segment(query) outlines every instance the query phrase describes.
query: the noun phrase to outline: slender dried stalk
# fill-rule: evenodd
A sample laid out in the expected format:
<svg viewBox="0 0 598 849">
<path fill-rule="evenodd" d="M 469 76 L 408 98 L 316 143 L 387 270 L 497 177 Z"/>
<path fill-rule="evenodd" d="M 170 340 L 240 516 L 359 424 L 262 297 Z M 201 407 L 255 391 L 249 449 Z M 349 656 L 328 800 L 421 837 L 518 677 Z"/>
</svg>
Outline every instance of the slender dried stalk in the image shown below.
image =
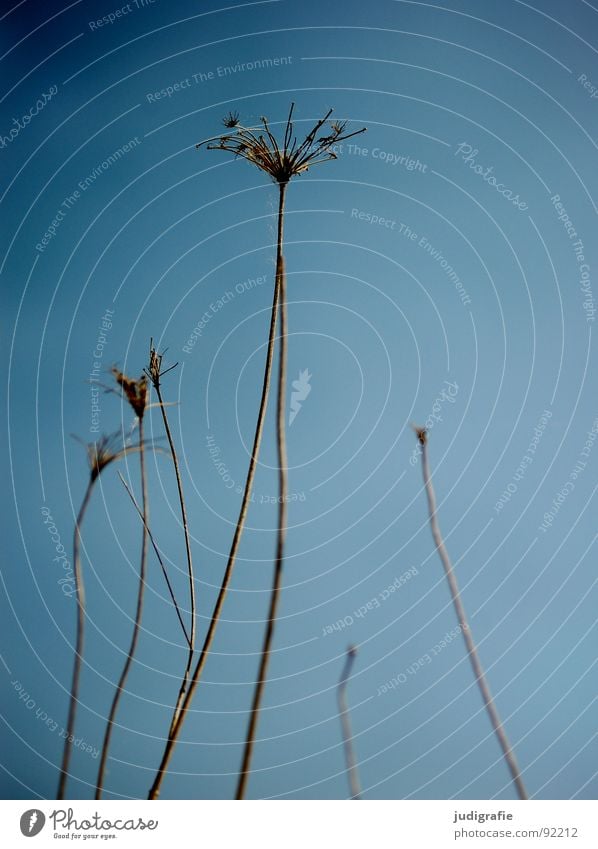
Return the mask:
<svg viewBox="0 0 598 849">
<path fill-rule="evenodd" d="M 427 431 L 423 428 L 415 428 L 418 439 L 422 449 L 422 465 L 424 484 L 426 489 L 432 535 L 444 569 L 458 621 L 463 636 L 474 675 L 496 736 L 503 752 L 504 758 L 516 787 L 520 800 L 528 800 L 528 795 L 515 756 L 503 726 L 485 675 L 467 619 L 456 579 L 448 553 L 443 541 L 438 523 L 436 501 L 429 468 Z"/>
<path fill-rule="evenodd" d="M 328 121 L 332 110 L 316 123 L 301 144 L 294 134 L 293 115 L 294 105 L 292 103 L 286 123 L 283 142 L 279 145 L 265 117 L 259 118 L 265 137 L 259 130 L 241 126 L 238 113 L 230 113 L 223 121 L 228 133 L 206 140 L 195 146 L 228 151 L 250 162 L 269 175 L 279 185 L 279 199 L 276 277 L 262 394 L 251 457 L 240 511 L 224 576 L 201 652 L 196 665 L 191 683 L 185 695 L 176 721 L 172 722 L 162 759 L 148 798 L 158 798 L 162 782 L 187 712 L 207 659 L 232 575 L 238 548 L 244 527 L 260 447 L 268 397 L 275 339 L 277 316 L 284 286 L 284 264 L 282 252 L 282 241 L 285 191 L 291 178 L 308 170 L 310 166 L 336 158 L 333 148 L 335 144 L 365 131 L 365 128 L 349 133 L 345 132 L 347 122 L 331 122 L 329 133 L 318 138 L 318 134 Z M 280 529 L 286 522 L 286 505 L 283 498 L 279 514 L 279 527 L 275 581 L 281 577 L 284 536 Z M 282 371 L 286 360 L 286 340 L 281 345 Z M 286 319 L 286 306 L 281 312 L 281 321 Z M 284 408 L 282 414 L 282 429 L 284 441 Z M 285 468 L 280 474 L 286 478 L 286 459 Z M 279 390 L 279 404 L 284 403 Z M 279 429 L 280 433 L 280 411 L 279 407 Z M 283 330 L 281 340 L 286 336 Z"/>
<path fill-rule="evenodd" d="M 231 113 L 224 120 L 224 125 L 230 132 L 202 143 L 210 149 L 225 150 L 254 164 L 279 184 L 280 194 L 277 257 L 277 282 L 280 288 L 280 343 L 277 418 L 277 437 L 279 461 L 279 498 L 278 527 L 273 582 L 269 613 L 251 711 L 241 770 L 237 786 L 236 799 L 243 799 L 249 774 L 257 727 L 270 656 L 281 589 L 287 516 L 286 490 L 287 486 L 287 467 L 285 425 L 285 395 L 287 350 L 286 327 L 287 320 L 286 289 L 282 243 L 284 208 L 284 194 L 290 179 L 309 170 L 310 166 L 338 158 L 334 148 L 335 144 L 365 131 L 365 128 L 346 134 L 346 122 L 330 122 L 328 134 L 318 135 L 327 123 L 332 111 L 328 111 L 312 128 L 301 143 L 294 134 L 293 116 L 294 104 L 291 104 L 281 145 L 275 138 L 265 117 L 260 118 L 261 130 L 240 125 L 238 113 Z"/>
<path fill-rule="evenodd" d="M 185 501 L 179 464 L 176 450 L 172 436 L 164 402 L 162 397 L 160 379 L 167 372 L 176 366 L 172 366 L 164 372 L 161 371 L 162 356 L 150 344 L 150 363 L 146 373 L 152 381 L 157 396 L 170 449 L 177 485 L 185 543 L 189 585 L 190 601 L 190 616 L 191 622 L 188 657 L 172 717 L 171 728 L 175 725 L 178 720 L 183 699 L 188 686 L 190 673 L 194 655 L 196 631 L 196 602 L 192 556 L 190 538 Z"/>
<path fill-rule="evenodd" d="M 349 646 L 337 690 L 338 707 L 343 737 L 347 775 L 350 791 L 350 799 L 355 800 L 361 800 L 361 791 L 355 755 L 354 753 L 352 732 L 347 699 L 347 685 L 357 653 L 356 647 Z"/>
<path fill-rule="evenodd" d="M 277 254 L 278 284 L 280 292 L 279 308 L 280 312 L 280 337 L 277 406 L 277 433 L 279 468 L 279 490 L 278 523 L 276 554 L 269 612 L 257 680 L 255 687 L 242 763 L 237 786 L 236 800 L 243 799 L 249 777 L 257 727 L 270 658 L 275 625 L 279 604 L 284 558 L 284 549 L 287 527 L 287 462 L 285 419 L 287 348 L 287 323 L 286 278 L 283 250 L 284 210 L 284 196 L 286 184 L 280 183 L 280 197 Z"/>
<path fill-rule="evenodd" d="M 85 599 L 84 585 L 80 557 L 81 527 L 91 496 L 98 475 L 91 474 L 87 486 L 75 524 L 73 547 L 74 578 L 76 587 L 77 613 L 77 627 L 74 665 L 63 755 L 57 795 L 58 800 L 64 800 L 74 734 L 84 642 Z"/>
<path fill-rule="evenodd" d="M 190 639 L 180 611 L 180 608 L 177 601 L 165 566 L 158 548 L 150 528 L 144 517 L 143 512 L 139 506 L 130 488 L 120 472 L 119 476 L 142 522 L 145 526 L 151 543 L 163 573 L 169 592 L 172 601 L 187 644 L 190 645 Z"/>
<path fill-rule="evenodd" d="M 280 296 L 280 283 L 283 273 L 282 244 L 282 228 L 285 193 L 285 187 L 281 185 L 279 201 L 278 230 L 278 241 L 276 273 L 265 367 L 261 397 L 252 449 L 241 506 L 222 582 L 198 660 L 188 689 L 183 700 L 177 721 L 171 725 L 160 765 L 147 798 L 156 800 L 159 796 L 162 783 L 181 729 L 208 657 L 232 576 L 237 554 L 247 515 L 255 473 L 257 466 L 267 408 L 274 352 L 278 311 Z"/>
<path fill-rule="evenodd" d="M 84 640 L 85 600 L 84 584 L 80 557 L 81 527 L 96 481 L 104 469 L 112 462 L 131 452 L 142 450 L 142 444 L 121 447 L 122 437 L 120 433 L 110 435 L 103 435 L 98 441 L 85 445 L 90 474 L 88 483 L 75 524 L 73 547 L 74 578 L 76 586 L 77 614 L 75 657 L 69 705 L 65 742 L 57 795 L 58 801 L 64 798 L 74 735 Z"/>
<path fill-rule="evenodd" d="M 146 576 L 146 569 L 149 511 L 145 462 L 144 439 L 144 414 L 146 406 L 146 385 L 145 378 L 135 381 L 130 381 L 121 373 L 115 373 L 116 378 L 129 402 L 136 413 L 139 421 L 140 469 L 142 496 L 143 525 L 139 580 L 139 586 L 133 631 L 127 656 L 115 691 L 108 718 L 101 753 L 96 786 L 95 799 L 99 800 L 102 794 L 107 758 L 117 709 L 136 650 L 141 624 Z"/>
</svg>

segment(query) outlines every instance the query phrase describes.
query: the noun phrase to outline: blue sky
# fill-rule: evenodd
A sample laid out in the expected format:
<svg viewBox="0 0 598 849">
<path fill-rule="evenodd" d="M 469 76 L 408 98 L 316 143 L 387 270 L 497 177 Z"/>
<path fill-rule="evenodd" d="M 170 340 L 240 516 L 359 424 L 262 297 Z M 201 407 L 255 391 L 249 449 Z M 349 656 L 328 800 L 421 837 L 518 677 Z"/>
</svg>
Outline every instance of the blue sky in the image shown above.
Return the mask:
<svg viewBox="0 0 598 849">
<path fill-rule="evenodd" d="M 6 624 L 1 678 L 3 731 L 2 792 L 5 798 L 52 798 L 56 792 L 75 636 L 75 608 L 44 519 L 49 514 L 70 557 L 73 523 L 87 481 L 84 451 L 71 436 L 94 439 L 90 377 L 99 350 L 103 381 L 113 362 L 133 377 L 146 365 L 150 336 L 177 366 L 163 388 L 181 456 L 193 539 L 201 633 L 211 612 L 234 529 L 258 405 L 274 273 L 276 188 L 260 170 L 194 144 L 219 131 L 221 117 L 232 108 L 250 125 L 264 115 L 279 129 L 293 100 L 300 132 L 328 110 L 368 132 L 345 144 L 337 159 L 293 180 L 287 196 L 286 240 L 289 310 L 289 385 L 308 369 L 311 389 L 288 432 L 291 500 L 283 595 L 248 796 L 331 799 L 348 797 L 335 690 L 349 642 L 360 648 L 348 690 L 359 770 L 365 798 L 515 798 L 472 675 L 430 532 L 412 422 L 430 423 L 430 453 L 442 527 L 484 667 L 533 798 L 595 798 L 595 491 L 598 419 L 595 388 L 595 336 L 598 88 L 598 12 L 588 2 L 394 2 L 326 4 L 310 2 L 91 4 L 83 0 L 60 8 L 26 0 L 2 18 L 3 84 L 0 153 L 3 162 L 0 267 L 6 347 L 5 557 L 1 616 Z M 275 540 L 276 452 L 272 403 L 248 523 L 220 629 L 164 787 L 165 798 L 230 798 L 234 792 L 269 597 Z M 140 526 L 113 465 L 100 479 L 83 533 L 88 615 L 85 660 L 69 796 L 92 797 L 105 720 L 130 637 L 139 570 Z M 142 638 L 117 719 L 106 780 L 106 798 L 145 797 L 159 758 L 185 657 L 184 643 L 156 560 L 151 554 Z M 175 481 L 166 455 L 148 457 L 151 524 L 183 601 L 187 587 Z M 133 426 L 132 414 L 114 394 L 101 394 L 97 423 L 104 433 Z M 120 468 L 139 494 L 138 463 L 133 454 Z M 154 439 L 163 438 L 158 410 L 147 425 Z M 228 478 L 221 480 L 209 447 L 216 445 Z"/>
</svg>

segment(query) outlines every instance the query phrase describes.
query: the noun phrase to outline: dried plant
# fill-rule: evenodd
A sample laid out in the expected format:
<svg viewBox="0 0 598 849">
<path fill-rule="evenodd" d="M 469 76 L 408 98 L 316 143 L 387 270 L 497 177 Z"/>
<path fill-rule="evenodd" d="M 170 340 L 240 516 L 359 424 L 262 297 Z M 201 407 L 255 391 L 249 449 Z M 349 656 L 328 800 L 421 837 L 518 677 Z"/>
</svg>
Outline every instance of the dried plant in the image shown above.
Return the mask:
<svg viewBox="0 0 598 849">
<path fill-rule="evenodd" d="M 96 785 L 95 800 L 100 799 L 102 794 L 107 759 L 114 722 L 118 706 L 136 649 L 141 625 L 146 574 L 147 547 L 149 514 L 145 463 L 144 426 L 144 416 L 147 404 L 147 381 L 144 375 L 137 380 L 131 379 L 114 367 L 112 372 L 125 400 L 129 403 L 138 419 L 139 431 L 140 476 L 141 480 L 143 525 L 140 565 L 139 586 L 133 631 L 128 652 L 115 692 L 109 713 L 101 753 Z"/>
<path fill-rule="evenodd" d="M 97 441 L 86 445 L 86 450 L 89 469 L 89 476 L 87 485 L 79 511 L 75 521 L 73 548 L 74 577 L 76 593 L 77 613 L 75 656 L 69 704 L 65 740 L 57 794 L 57 800 L 64 800 L 74 737 L 84 642 L 85 608 L 85 595 L 80 553 L 81 541 L 81 528 L 95 484 L 103 470 L 112 462 L 118 460 L 128 453 L 142 450 L 142 444 L 124 446 L 122 434 L 119 432 L 111 435 L 102 435 Z"/>
<path fill-rule="evenodd" d="M 126 481 L 119 471 L 119 477 L 133 504 L 141 520 L 145 526 L 151 543 L 163 573 L 171 599 L 173 603 L 187 645 L 190 645 L 190 638 L 183 620 L 179 605 L 177 601 L 165 566 L 160 552 L 149 526 L 144 518 L 143 513 Z"/>
<path fill-rule="evenodd" d="M 350 791 L 351 800 L 361 800 L 361 791 L 356 760 L 353 747 L 353 739 L 347 699 L 347 685 L 357 654 L 356 646 L 348 646 L 345 663 L 342 671 L 337 690 L 338 705 L 344 745 L 347 775 Z"/>
<path fill-rule="evenodd" d="M 332 147 L 339 142 L 364 132 L 365 128 L 349 133 L 345 132 L 346 122 L 330 122 L 328 134 L 318 136 L 332 113 L 331 109 L 314 126 L 301 143 L 297 143 L 292 120 L 294 105 L 292 103 L 286 125 L 283 144 L 280 148 L 271 132 L 266 117 L 261 119 L 268 141 L 260 134 L 253 146 L 248 145 L 253 157 L 245 150 L 238 153 L 265 171 L 278 183 L 280 193 L 279 204 L 277 254 L 277 285 L 279 289 L 280 333 L 277 409 L 277 434 L 279 469 L 278 527 L 273 582 L 268 616 L 250 716 L 244 752 L 235 796 L 239 800 L 244 798 L 250 771 L 257 726 L 270 658 L 281 588 L 287 525 L 287 462 L 285 416 L 287 349 L 287 317 L 286 276 L 283 252 L 283 231 L 285 191 L 290 179 L 308 170 L 310 166 L 338 158 Z M 233 141 L 227 136 L 222 148 L 235 151 L 235 144 L 244 145 L 252 138 L 256 138 L 251 130 L 239 127 Z"/>
<path fill-rule="evenodd" d="M 329 121 L 332 108 L 317 122 L 300 144 L 294 132 L 293 116 L 294 102 L 290 109 L 284 132 L 282 143 L 279 143 L 271 131 L 267 117 L 261 116 L 259 127 L 247 127 L 241 124 L 238 112 L 230 112 L 223 120 L 224 127 L 235 132 L 221 134 L 197 144 L 197 148 L 205 145 L 208 149 L 223 150 L 245 159 L 270 175 L 272 179 L 280 185 L 287 184 L 292 177 L 307 171 L 312 166 L 338 157 L 332 148 L 338 143 L 366 131 L 365 127 L 349 133 L 345 133 L 347 121 Z M 328 123 L 328 131 L 318 135 Z"/>
<path fill-rule="evenodd" d="M 153 386 L 157 396 L 170 449 L 177 485 L 184 536 L 188 573 L 190 600 L 190 633 L 187 662 L 179 690 L 171 722 L 171 729 L 178 720 L 183 699 L 188 687 L 195 646 L 196 622 L 196 602 L 194 576 L 190 538 L 185 501 L 178 459 L 161 391 L 161 378 L 176 367 L 177 363 L 162 371 L 162 362 L 164 354 L 159 354 L 153 345 L 153 340 L 151 340 L 149 362 L 148 366 L 145 371 Z"/>
<path fill-rule="evenodd" d="M 422 450 L 422 467 L 424 484 L 427 496 L 431 530 L 435 545 L 443 565 L 454 607 L 475 678 L 497 739 L 502 750 L 504 758 L 512 777 L 520 799 L 527 800 L 528 796 L 516 759 L 499 715 L 483 669 L 465 612 L 455 574 L 439 528 L 436 501 L 429 465 L 427 432 L 425 428 L 413 426 Z"/>
<path fill-rule="evenodd" d="M 230 112 L 222 121 L 227 132 L 199 143 L 196 147 L 227 151 L 248 161 L 270 176 L 278 184 L 279 193 L 277 223 L 276 273 L 261 397 L 251 455 L 239 514 L 222 582 L 202 648 L 176 722 L 171 727 L 157 774 L 149 794 L 150 799 L 157 799 L 175 745 L 208 656 L 231 579 L 248 509 L 260 449 L 267 406 L 276 337 L 277 318 L 280 309 L 280 350 L 278 383 L 277 428 L 280 490 L 276 558 L 268 623 L 264 641 L 236 798 L 243 798 L 249 772 L 257 722 L 270 653 L 281 583 L 286 522 L 286 485 L 287 471 L 284 413 L 286 366 L 286 282 L 283 248 L 285 197 L 289 181 L 312 166 L 335 158 L 334 145 L 365 131 L 365 128 L 346 134 L 346 122 L 331 122 L 324 131 L 332 110 L 316 123 L 300 144 L 296 138 L 293 121 L 294 104 L 291 104 L 281 143 L 276 140 L 266 118 L 261 118 L 259 129 L 242 126 L 237 112 Z"/>
<path fill-rule="evenodd" d="M 115 366 L 111 370 L 115 380 L 119 387 L 125 400 L 127 400 L 138 418 L 141 425 L 147 404 L 147 381 L 145 375 L 137 380 L 131 379 L 126 376 L 119 370 Z"/>
</svg>

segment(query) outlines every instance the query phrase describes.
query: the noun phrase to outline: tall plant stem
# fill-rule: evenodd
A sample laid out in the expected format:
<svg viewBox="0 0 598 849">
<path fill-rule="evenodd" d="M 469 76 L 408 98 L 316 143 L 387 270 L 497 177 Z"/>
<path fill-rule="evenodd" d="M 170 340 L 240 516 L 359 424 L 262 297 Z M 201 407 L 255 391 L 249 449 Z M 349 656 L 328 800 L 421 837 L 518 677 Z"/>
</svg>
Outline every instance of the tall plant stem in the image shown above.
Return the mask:
<svg viewBox="0 0 598 849">
<path fill-rule="evenodd" d="M 355 646 L 350 646 L 347 651 L 346 658 L 337 689 L 337 694 L 339 713 L 343 737 L 347 775 L 352 800 L 361 800 L 361 791 L 353 745 L 352 732 L 347 699 L 347 685 L 357 653 Z"/>
<path fill-rule="evenodd" d="M 442 538 L 438 522 L 436 500 L 430 473 L 426 432 L 422 429 L 416 429 L 422 450 L 422 469 L 428 504 L 432 536 L 444 568 L 458 622 L 463 635 L 473 672 L 497 739 L 503 751 L 504 758 L 516 787 L 520 799 L 527 800 L 528 796 L 515 756 L 503 726 L 485 675 L 467 619 L 457 582 L 450 559 Z"/>
<path fill-rule="evenodd" d="M 95 799 L 100 799 L 102 794 L 107 757 L 116 713 L 137 645 L 141 623 L 146 575 L 146 568 L 148 533 L 148 505 L 144 442 L 144 431 L 143 414 L 139 419 L 140 471 L 142 494 L 143 529 L 139 579 L 139 586 L 133 631 L 129 649 L 113 699 L 107 723 L 98 771 Z"/>
<path fill-rule="evenodd" d="M 151 543 L 163 573 L 169 592 L 172 601 L 187 644 L 190 645 L 190 639 L 181 614 L 179 605 L 177 601 L 165 566 L 161 555 L 150 528 L 144 519 L 143 512 L 139 506 L 130 488 L 119 471 L 119 476 L 142 522 L 145 526 Z"/>
<path fill-rule="evenodd" d="M 278 525 L 275 562 L 269 612 L 263 644 L 259 669 L 255 687 L 242 763 L 237 786 L 236 799 L 240 800 L 244 798 L 249 775 L 261 705 L 271 653 L 272 644 L 280 597 L 284 559 L 284 547 L 286 538 L 287 506 L 286 494 L 288 477 L 285 421 L 285 398 L 287 355 L 287 324 L 286 277 L 282 247 L 284 211 L 282 205 L 286 184 L 280 183 L 281 209 L 279 216 L 279 229 L 277 267 L 281 272 L 277 274 L 280 291 L 279 309 L 280 313 L 280 334 L 277 406 L 277 434 L 279 469 L 279 492 Z"/>
<path fill-rule="evenodd" d="M 73 546 L 74 577 L 76 588 L 77 614 L 75 655 L 65 741 L 57 796 L 58 800 L 64 800 L 74 734 L 84 640 L 85 600 L 85 595 L 80 556 L 81 534 L 81 527 L 91 496 L 97 476 L 91 473 L 75 524 Z"/>
<path fill-rule="evenodd" d="M 172 718 L 171 727 L 175 725 L 178 719 L 183 699 L 188 686 L 195 646 L 196 622 L 196 608 L 194 578 L 191 548 L 186 509 L 178 459 L 159 385 L 159 378 L 154 384 L 162 414 L 165 430 L 170 448 L 177 484 L 185 542 L 190 594 L 190 613 L 191 621 L 188 658 Z"/>
<path fill-rule="evenodd" d="M 207 660 L 232 576 L 249 505 L 255 473 L 257 466 L 267 408 L 276 335 L 277 318 L 284 271 L 284 260 L 282 251 L 285 195 L 286 185 L 280 183 L 278 224 L 276 273 L 265 367 L 261 397 L 253 444 L 241 506 L 226 566 L 221 585 L 201 651 L 194 670 L 190 685 L 185 694 L 176 722 L 172 722 L 161 761 L 153 784 L 148 795 L 149 800 L 157 800 L 176 743 Z"/>
</svg>

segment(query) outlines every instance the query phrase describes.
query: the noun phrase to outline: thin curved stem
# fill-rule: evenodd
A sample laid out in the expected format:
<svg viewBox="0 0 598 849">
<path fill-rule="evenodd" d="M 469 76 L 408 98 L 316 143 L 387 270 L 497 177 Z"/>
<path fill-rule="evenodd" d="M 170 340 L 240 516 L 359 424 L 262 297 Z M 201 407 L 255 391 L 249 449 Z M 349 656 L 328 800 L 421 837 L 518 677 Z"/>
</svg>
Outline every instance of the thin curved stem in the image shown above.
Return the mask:
<svg viewBox="0 0 598 849">
<path fill-rule="evenodd" d="M 129 496 L 142 522 L 145 526 L 151 543 L 163 573 L 169 592 L 172 601 L 187 644 L 190 645 L 190 638 L 181 615 L 180 608 L 177 601 L 165 566 L 159 550 L 149 526 L 145 521 L 142 510 L 139 506 L 130 488 L 121 473 L 119 472 L 119 477 Z"/>
<path fill-rule="evenodd" d="M 134 626 L 130 646 L 113 699 L 107 723 L 98 771 L 95 799 L 99 800 L 102 794 L 106 764 L 114 723 L 115 716 L 137 645 L 141 624 L 146 576 L 147 543 L 148 539 L 148 521 L 149 515 L 143 434 L 143 415 L 139 418 L 140 470 L 142 494 L 143 528 L 139 581 L 139 586 Z"/>
<path fill-rule="evenodd" d="M 337 690 L 338 705 L 345 753 L 347 776 L 352 800 L 361 800 L 361 791 L 353 745 L 353 739 L 347 699 L 347 685 L 357 653 L 355 646 L 350 646 L 347 651 L 345 663 L 342 671 Z"/>
<path fill-rule="evenodd" d="M 424 482 L 427 496 L 432 536 L 444 568 L 458 621 L 463 636 L 474 675 L 496 736 L 503 752 L 504 758 L 516 787 L 520 799 L 525 801 L 529 798 L 513 751 L 503 726 L 484 672 L 467 619 L 457 582 L 448 553 L 443 541 L 438 522 L 436 500 L 430 473 L 427 445 L 427 435 L 424 429 L 416 429 L 422 450 L 422 466 Z"/>
<path fill-rule="evenodd" d="M 157 799 L 175 746 L 208 657 L 232 576 L 249 505 L 261 444 L 269 394 L 282 278 L 284 274 L 282 253 L 283 219 L 286 186 L 281 184 L 280 189 L 278 220 L 278 236 L 276 274 L 262 391 L 251 456 L 240 510 L 222 582 L 201 651 L 194 670 L 191 682 L 183 700 L 177 721 L 171 725 L 160 764 L 148 797 L 151 801 Z"/>
<path fill-rule="evenodd" d="M 282 207 L 279 216 L 279 233 L 277 257 L 277 263 L 280 292 L 280 339 L 277 406 L 277 433 L 279 468 L 279 493 L 278 526 L 275 563 L 269 611 L 257 680 L 255 687 L 242 763 L 236 793 L 237 801 L 244 798 L 250 771 L 255 739 L 270 658 L 273 638 L 280 598 L 284 560 L 284 547 L 286 538 L 287 506 L 287 479 L 288 475 L 286 441 L 285 418 L 287 347 L 287 324 L 286 277 L 282 247 L 284 210 Z M 281 200 L 284 196 L 285 184 L 280 184 Z"/>
<path fill-rule="evenodd" d="M 73 546 L 73 556 L 74 576 L 76 588 L 77 612 L 76 637 L 75 656 L 63 756 L 57 794 L 57 800 L 63 800 L 65 796 L 75 725 L 84 641 L 85 599 L 84 584 L 80 560 L 81 526 L 90 500 L 94 485 L 98 476 L 91 473 L 75 524 Z"/>
<path fill-rule="evenodd" d="M 190 598 L 190 611 L 191 623 L 188 658 L 174 710 L 171 725 L 175 724 L 178 719 L 182 702 L 188 686 L 190 673 L 194 655 L 196 628 L 196 605 L 193 566 L 190 539 L 185 502 L 179 465 L 177 455 L 160 389 L 159 378 L 154 384 L 162 414 L 165 430 L 170 448 L 177 484 L 184 535 L 188 570 Z"/>
</svg>

